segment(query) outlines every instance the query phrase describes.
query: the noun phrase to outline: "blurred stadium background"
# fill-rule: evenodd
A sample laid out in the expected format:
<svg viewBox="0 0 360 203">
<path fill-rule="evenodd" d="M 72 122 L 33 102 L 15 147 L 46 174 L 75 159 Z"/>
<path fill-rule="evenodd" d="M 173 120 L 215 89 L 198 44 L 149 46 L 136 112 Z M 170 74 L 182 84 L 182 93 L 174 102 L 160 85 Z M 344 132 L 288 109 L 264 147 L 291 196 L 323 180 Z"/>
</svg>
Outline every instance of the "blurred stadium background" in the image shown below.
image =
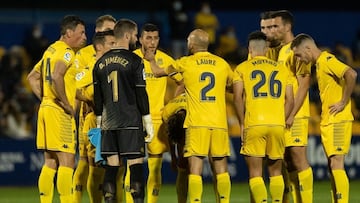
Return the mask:
<svg viewBox="0 0 360 203">
<path fill-rule="evenodd" d="M 33 62 L 30 56 L 39 50 L 30 51 L 26 48 L 29 34 L 35 26 L 39 26 L 43 38 L 47 43 L 57 40 L 59 36 L 59 23 L 62 17 L 67 14 L 76 14 L 82 17 L 87 24 L 86 29 L 89 44 L 93 33 L 95 20 L 99 15 L 110 14 L 117 18 L 130 18 L 136 21 L 139 26 L 147 22 L 152 22 L 158 24 L 161 30 L 160 48 L 172 54 L 170 33 L 172 26 L 169 21 L 171 1 L 163 0 L 120 1 L 106 0 L 73 1 L 65 0 L 43 2 L 39 0 L 19 0 L 0 7 L 0 146 L 0 202 L 7 202 L 1 198 L 6 192 L 5 187 L 29 187 L 31 191 L 36 192 L 32 188 L 36 185 L 42 162 L 42 154 L 35 149 L 36 113 L 38 102 L 30 91 L 25 79 L 27 73 L 31 70 Z M 220 48 L 221 38 L 227 27 L 235 27 L 236 47 L 235 57 L 228 57 L 229 62 L 234 66 L 241 62 L 246 54 L 246 39 L 249 32 L 259 29 L 259 13 L 267 10 L 288 9 L 294 14 L 295 21 L 294 34 L 304 32 L 313 36 L 320 46 L 336 54 L 359 72 L 360 68 L 360 9 L 351 2 L 342 1 L 335 4 L 327 3 L 315 5 L 306 0 L 298 4 L 292 1 L 262 1 L 258 0 L 247 2 L 230 0 L 226 1 L 215 0 L 210 2 L 213 13 L 218 17 L 220 24 L 217 34 L 217 41 Z M 327 164 L 319 138 L 319 102 L 316 90 L 316 82 L 314 82 L 310 91 L 311 103 L 310 133 L 308 153 L 310 163 L 313 167 L 314 177 L 317 182 L 328 181 Z M 247 180 L 247 170 L 243 158 L 239 155 L 240 141 L 238 136 L 239 128 L 237 120 L 233 110 L 231 95 L 228 95 L 228 121 L 230 134 L 232 138 L 232 155 L 229 160 L 229 170 L 234 183 L 245 184 Z M 352 145 L 349 153 L 346 158 L 346 169 L 350 179 L 359 182 L 360 174 L 360 78 L 353 96 L 353 110 L 356 120 L 354 124 Z M 170 168 L 170 157 L 167 153 L 164 159 L 163 172 L 163 183 L 173 185 L 175 181 L 175 174 Z M 191 24 L 195 14 L 199 10 L 201 1 L 183 0 L 184 8 Z M 211 173 L 208 164 L 203 173 L 206 182 L 211 182 Z M 9 119 L 15 122 L 13 126 L 9 126 Z M 351 194 L 357 196 L 360 202 L 359 194 Z M 169 85 L 169 93 L 173 87 Z"/>
</svg>

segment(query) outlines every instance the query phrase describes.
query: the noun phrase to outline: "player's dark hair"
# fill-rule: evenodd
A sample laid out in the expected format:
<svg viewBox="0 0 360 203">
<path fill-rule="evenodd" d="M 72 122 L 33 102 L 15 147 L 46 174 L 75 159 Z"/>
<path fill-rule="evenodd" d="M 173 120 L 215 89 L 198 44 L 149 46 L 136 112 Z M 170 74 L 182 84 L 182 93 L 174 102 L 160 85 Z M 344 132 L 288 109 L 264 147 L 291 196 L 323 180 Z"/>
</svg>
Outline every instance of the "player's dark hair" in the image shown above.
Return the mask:
<svg viewBox="0 0 360 203">
<path fill-rule="evenodd" d="M 65 15 L 60 24 L 60 33 L 61 35 L 65 35 L 66 34 L 66 30 L 70 29 L 71 30 L 75 30 L 77 26 L 78 25 L 80 24 L 85 26 L 85 22 L 78 16 L 76 15 Z"/>
<path fill-rule="evenodd" d="M 153 32 L 158 31 L 159 33 L 159 29 L 157 25 L 150 23 L 146 23 L 142 26 L 141 30 L 141 34 L 146 31 L 147 32 Z"/>
<path fill-rule="evenodd" d="M 177 112 L 169 117 L 168 124 L 168 135 L 170 140 L 175 143 L 179 143 L 181 139 L 183 139 L 185 135 L 185 128 L 184 130 L 183 125 L 185 118 L 186 114 L 186 110 L 182 109 Z"/>
<path fill-rule="evenodd" d="M 114 36 L 114 34 L 113 30 L 105 30 L 107 31 L 97 32 L 95 33 L 92 39 L 92 43 L 96 51 L 96 46 L 97 44 L 101 44 L 104 45 L 105 41 L 105 37 L 108 36 Z"/>
<path fill-rule="evenodd" d="M 312 37 L 310 35 L 303 33 L 301 33 L 297 35 L 293 40 L 290 46 L 291 49 L 293 49 L 293 48 L 298 46 L 303 42 L 306 40 L 309 40 L 314 41 Z"/>
<path fill-rule="evenodd" d="M 257 30 L 252 32 L 248 35 L 248 42 L 250 42 L 252 40 L 265 40 L 266 42 L 267 38 L 266 35 L 262 32 Z"/>
</svg>

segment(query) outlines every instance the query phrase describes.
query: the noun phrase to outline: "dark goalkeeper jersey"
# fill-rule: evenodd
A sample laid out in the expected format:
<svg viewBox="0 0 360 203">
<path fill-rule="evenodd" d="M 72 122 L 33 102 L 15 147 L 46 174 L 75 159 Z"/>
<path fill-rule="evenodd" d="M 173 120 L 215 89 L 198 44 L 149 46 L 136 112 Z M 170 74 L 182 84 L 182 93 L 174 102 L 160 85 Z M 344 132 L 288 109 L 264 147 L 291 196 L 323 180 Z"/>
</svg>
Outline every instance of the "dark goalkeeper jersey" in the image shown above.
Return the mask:
<svg viewBox="0 0 360 203">
<path fill-rule="evenodd" d="M 102 115 L 102 121 L 101 126 L 102 130 L 136 129 L 139 129 L 142 125 L 142 114 L 147 114 L 146 109 L 141 109 L 143 105 L 148 107 L 148 98 L 145 89 L 145 80 L 143 72 L 144 66 L 142 60 L 139 56 L 128 50 L 122 49 L 112 49 L 101 57 L 96 63 L 93 70 L 94 92 L 95 113 L 97 116 Z M 139 91 L 136 90 L 143 87 L 144 91 L 140 91 L 142 95 L 138 95 Z M 139 104 L 139 102 L 145 102 L 146 104 Z"/>
</svg>

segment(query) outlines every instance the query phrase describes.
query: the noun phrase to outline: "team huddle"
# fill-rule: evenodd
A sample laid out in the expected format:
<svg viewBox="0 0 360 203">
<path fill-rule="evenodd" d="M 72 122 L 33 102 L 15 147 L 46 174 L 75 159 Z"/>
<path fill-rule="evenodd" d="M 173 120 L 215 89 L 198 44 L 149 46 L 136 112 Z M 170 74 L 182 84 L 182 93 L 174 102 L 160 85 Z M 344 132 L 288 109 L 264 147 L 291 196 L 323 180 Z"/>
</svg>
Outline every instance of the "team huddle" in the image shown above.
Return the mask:
<svg viewBox="0 0 360 203">
<path fill-rule="evenodd" d="M 172 168 L 177 171 L 176 188 L 178 203 L 202 203 L 203 182 L 202 173 L 205 158 L 209 159 L 212 169 L 215 198 L 218 203 L 231 203 L 231 177 L 228 171 L 228 158 L 231 154 L 226 108 L 226 94 L 233 94 L 233 102 L 241 131 L 241 148 L 239 153 L 244 156 L 248 169 L 250 198 L 253 203 L 274 202 L 313 202 L 313 173 L 307 159 L 308 122 L 310 114 L 308 93 L 312 67 L 315 66 L 322 107 L 320 128 L 322 144 L 327 157 L 331 183 L 331 196 L 334 203 L 349 202 L 349 182 L 344 166 L 344 157 L 349 151 L 352 133 L 351 94 L 354 88 L 357 74 L 349 65 L 343 63 L 333 55 L 318 48 L 315 41 L 310 35 L 303 33 L 293 36 L 293 15 L 287 10 L 263 12 L 260 17 L 260 30 L 248 34 L 248 58 L 232 69 L 227 61 L 209 51 L 209 34 L 203 29 L 194 29 L 188 34 L 187 43 L 188 55 L 176 59 L 158 49 L 160 37 L 157 25 L 147 22 L 138 30 L 138 24 L 132 20 L 124 18 L 117 20 L 109 14 L 97 17 L 92 43 L 86 46 L 85 22 L 77 15 L 66 15 L 61 22 L 60 39 L 50 45 L 28 76 L 29 83 L 34 93 L 41 101 L 38 117 L 36 145 L 38 150 L 44 150 L 44 163 L 38 179 L 38 186 L 41 203 L 52 203 L 55 186 L 62 203 L 79 203 L 86 189 L 91 203 L 105 202 L 110 203 L 130 202 L 139 203 L 156 203 L 161 193 L 162 175 L 161 176 L 163 153 L 170 152 L 172 159 Z M 176 87 L 169 102 L 164 102 L 169 81 L 175 83 Z M 268 190 L 263 175 L 264 163 L 269 173 L 269 185 Z M 149 173 L 145 181 L 144 166 L 145 154 Z"/>
</svg>

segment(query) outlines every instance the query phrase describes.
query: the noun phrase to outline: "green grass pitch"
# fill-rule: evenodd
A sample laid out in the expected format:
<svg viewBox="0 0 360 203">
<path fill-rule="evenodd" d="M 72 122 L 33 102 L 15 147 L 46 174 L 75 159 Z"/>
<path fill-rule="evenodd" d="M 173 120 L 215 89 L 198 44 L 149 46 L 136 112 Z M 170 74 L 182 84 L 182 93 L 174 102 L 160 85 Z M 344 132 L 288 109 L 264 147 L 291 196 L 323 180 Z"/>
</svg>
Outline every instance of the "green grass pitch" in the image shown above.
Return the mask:
<svg viewBox="0 0 360 203">
<path fill-rule="evenodd" d="M 37 187 L 33 187 L 0 187 L 0 203 L 39 203 Z M 249 203 L 249 191 L 247 182 L 236 183 L 232 182 L 231 202 L 242 203 Z M 330 195 L 330 181 L 314 181 L 314 202 L 331 202 Z M 174 184 L 163 184 L 161 190 L 159 199 L 158 203 L 163 203 L 176 202 L 176 193 Z M 350 180 L 350 203 L 360 203 L 360 180 Z M 204 185 L 203 196 L 203 203 L 211 203 L 215 202 L 214 198 L 213 187 L 211 183 L 207 183 Z M 57 195 L 56 190 L 53 203 L 58 203 L 60 202 Z M 89 203 L 86 192 L 83 199 L 83 203 Z"/>
</svg>

